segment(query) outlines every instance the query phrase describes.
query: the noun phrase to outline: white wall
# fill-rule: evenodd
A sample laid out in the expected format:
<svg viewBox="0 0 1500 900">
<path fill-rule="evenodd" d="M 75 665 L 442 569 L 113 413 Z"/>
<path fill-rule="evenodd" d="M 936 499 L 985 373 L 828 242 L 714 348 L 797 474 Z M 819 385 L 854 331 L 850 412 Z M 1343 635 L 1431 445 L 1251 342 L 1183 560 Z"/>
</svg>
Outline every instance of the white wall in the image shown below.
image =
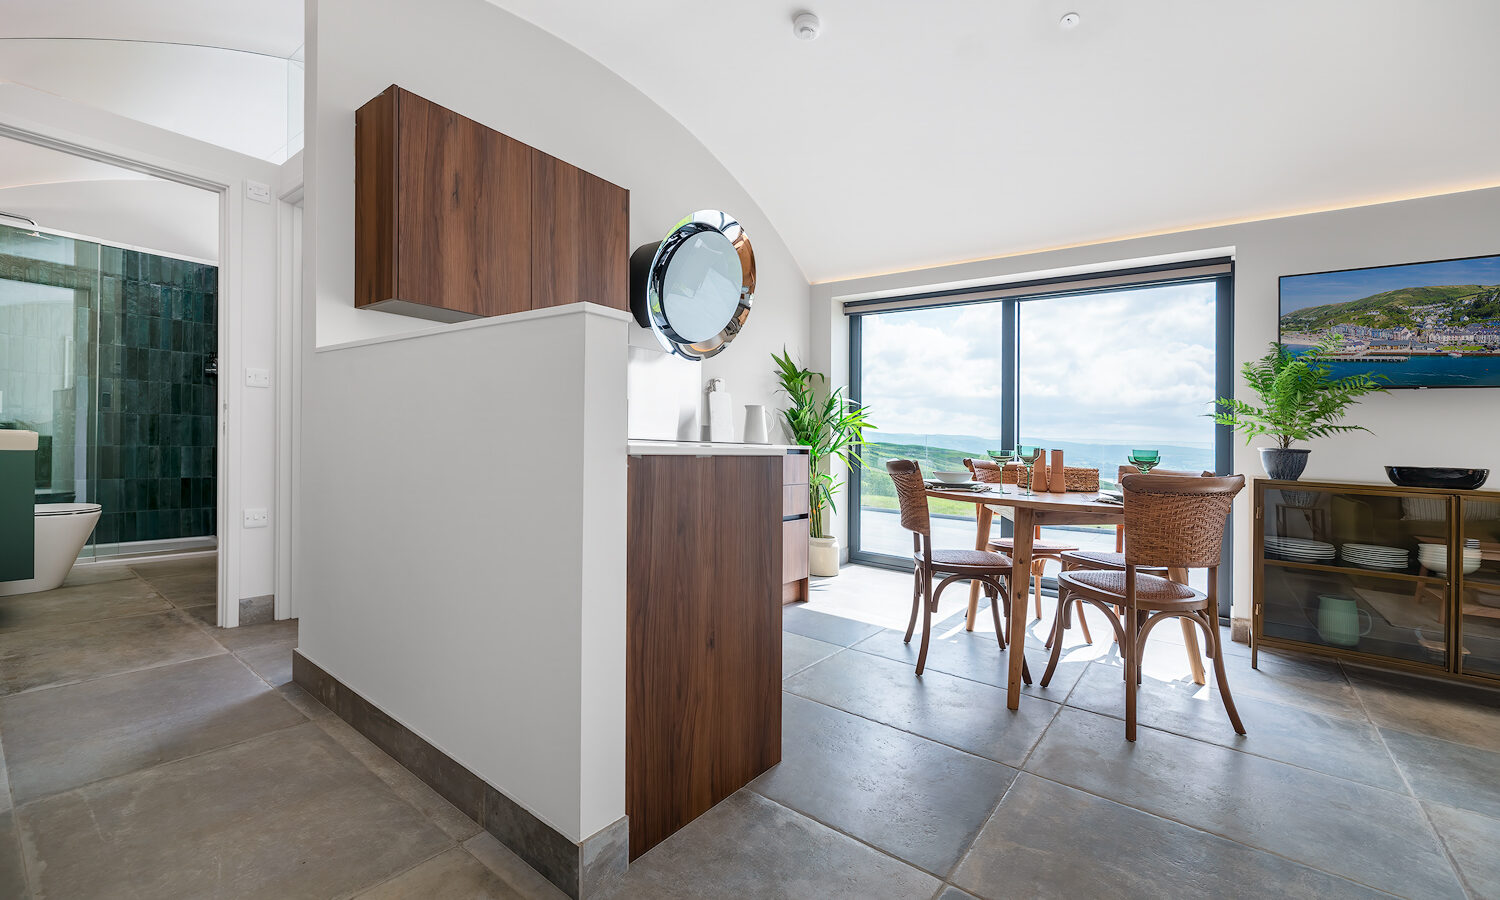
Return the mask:
<svg viewBox="0 0 1500 900">
<path fill-rule="evenodd" d="M 770 355 L 785 346 L 801 357 L 808 353 L 807 282 L 776 231 L 739 184 L 690 132 L 653 102 L 598 63 L 554 37 L 480 0 L 443 0 L 418 6 L 393 0 L 323 0 L 318 4 L 317 59 L 309 62 L 311 120 L 333 151 L 317 159 L 325 216 L 318 233 L 322 264 L 334 267 L 318 293 L 317 343 L 321 345 L 430 327 L 424 320 L 353 308 L 353 111 L 394 83 L 630 190 L 630 248 L 659 241 L 679 219 L 699 209 L 723 209 L 739 217 L 753 242 L 758 266 L 758 290 L 748 327 L 724 353 L 703 365 L 703 378 L 724 377 L 737 403 L 776 404 Z M 632 325 L 633 341 L 655 346 L 651 337 Z M 310 48 L 315 25 L 308 25 Z"/>
<path fill-rule="evenodd" d="M 837 356 L 839 379 L 847 380 L 848 323 L 836 307 L 840 301 L 870 294 L 973 281 L 992 283 L 1046 271 L 1062 272 L 1112 267 L 1121 262 L 1179 254 L 1207 254 L 1229 248 L 1235 259 L 1235 366 L 1260 355 L 1277 336 L 1279 275 L 1500 253 L 1500 188 L 1496 188 L 1202 229 L 814 286 L 813 316 L 820 338 L 817 354 L 827 364 Z M 1398 391 L 1370 397 L 1352 411 L 1348 421 L 1373 429 L 1374 436 L 1358 433 L 1314 442 L 1305 478 L 1386 483 L 1384 464 L 1481 466 L 1500 471 L 1500 390 L 1448 390 Z M 1248 616 L 1251 593 L 1249 490 L 1237 502 L 1235 541 L 1235 616 Z M 1235 438 L 1234 468 L 1248 477 L 1263 476 L 1256 450 Z"/>
<path fill-rule="evenodd" d="M 220 342 L 222 380 L 231 409 L 239 413 L 229 418 L 228 457 L 239 473 L 239 495 L 221 499 L 227 519 L 239 536 L 239 553 L 230 561 L 228 590 L 234 599 L 271 594 L 274 588 L 274 538 L 279 514 L 275 508 L 275 438 L 274 391 L 244 388 L 244 367 L 275 369 L 275 321 L 277 278 L 276 207 L 243 199 L 247 179 L 274 185 L 279 174 L 275 165 L 19 85 L 0 83 L 0 123 L 115 156 L 227 185 L 229 257 L 221 262 L 221 279 L 230 286 L 230 307 L 225 317 L 229 339 Z M 264 507 L 271 511 L 269 529 L 239 530 L 244 507 Z"/>
<path fill-rule="evenodd" d="M 297 586 L 301 653 L 564 834 L 578 841 L 624 814 L 625 328 L 624 314 L 583 303 L 473 322 L 412 336 L 318 350 L 305 360 Z"/>
</svg>

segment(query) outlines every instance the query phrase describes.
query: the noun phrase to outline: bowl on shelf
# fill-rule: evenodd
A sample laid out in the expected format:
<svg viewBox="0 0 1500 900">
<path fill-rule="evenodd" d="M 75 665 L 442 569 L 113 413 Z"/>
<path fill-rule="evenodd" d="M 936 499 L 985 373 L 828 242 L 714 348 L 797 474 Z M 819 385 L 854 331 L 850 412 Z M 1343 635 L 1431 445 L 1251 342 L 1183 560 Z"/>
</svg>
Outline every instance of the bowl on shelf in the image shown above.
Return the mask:
<svg viewBox="0 0 1500 900">
<path fill-rule="evenodd" d="M 1475 490 L 1481 487 L 1488 478 L 1489 469 L 1468 468 L 1401 466 L 1386 466 L 1385 470 L 1390 481 L 1398 486 L 1431 488 L 1455 490 Z"/>
<path fill-rule="evenodd" d="M 1448 570 L 1448 548 L 1444 545 L 1423 544 L 1419 546 L 1418 557 L 1423 566 L 1439 574 L 1446 574 Z M 1482 563 L 1483 557 L 1481 550 L 1466 548 L 1463 552 L 1461 570 L 1464 575 L 1471 574 L 1479 569 Z"/>
<path fill-rule="evenodd" d="M 933 478 L 941 482 L 948 484 L 963 484 L 969 482 L 972 478 L 971 472 L 964 470 L 962 471 L 935 471 L 931 473 Z"/>
</svg>

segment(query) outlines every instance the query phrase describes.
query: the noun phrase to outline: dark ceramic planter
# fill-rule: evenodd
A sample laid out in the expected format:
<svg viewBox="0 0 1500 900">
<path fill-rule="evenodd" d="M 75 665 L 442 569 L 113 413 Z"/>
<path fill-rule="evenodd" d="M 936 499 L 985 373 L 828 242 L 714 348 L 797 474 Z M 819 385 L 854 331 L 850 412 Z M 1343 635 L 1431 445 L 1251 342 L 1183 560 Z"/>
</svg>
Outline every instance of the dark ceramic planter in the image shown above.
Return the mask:
<svg viewBox="0 0 1500 900">
<path fill-rule="evenodd" d="M 1310 451 L 1304 449 L 1259 448 L 1263 469 L 1271 479 L 1277 480 L 1296 481 L 1305 469 Z"/>
</svg>

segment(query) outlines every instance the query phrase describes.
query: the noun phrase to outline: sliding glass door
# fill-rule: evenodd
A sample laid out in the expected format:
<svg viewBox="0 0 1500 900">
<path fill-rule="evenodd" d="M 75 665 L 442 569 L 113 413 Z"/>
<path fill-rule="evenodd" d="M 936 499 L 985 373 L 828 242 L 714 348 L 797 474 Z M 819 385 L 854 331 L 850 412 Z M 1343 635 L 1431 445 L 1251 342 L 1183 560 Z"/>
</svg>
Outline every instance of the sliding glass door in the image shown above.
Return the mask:
<svg viewBox="0 0 1500 900">
<path fill-rule="evenodd" d="M 1210 418 L 1215 397 L 1229 393 L 1231 278 L 1223 276 L 1029 294 L 911 307 L 886 302 L 880 310 L 855 314 L 851 323 L 851 392 L 881 428 L 863 454 L 866 464 L 851 502 L 851 549 L 854 560 L 883 564 L 907 563 L 912 542 L 897 520 L 894 493 L 883 463 L 890 458 L 916 458 L 926 471 L 961 470 L 964 457 L 986 458 L 986 450 L 1026 443 L 1063 451 L 1067 465 L 1100 469 L 1102 481 L 1112 486 L 1131 449 L 1157 449 L 1165 469 L 1227 471 L 1229 438 Z M 933 503 L 935 539 L 941 547 L 973 546 L 973 505 Z M 1050 528 L 1045 536 L 1087 548 L 1115 549 L 1115 528 Z"/>
</svg>

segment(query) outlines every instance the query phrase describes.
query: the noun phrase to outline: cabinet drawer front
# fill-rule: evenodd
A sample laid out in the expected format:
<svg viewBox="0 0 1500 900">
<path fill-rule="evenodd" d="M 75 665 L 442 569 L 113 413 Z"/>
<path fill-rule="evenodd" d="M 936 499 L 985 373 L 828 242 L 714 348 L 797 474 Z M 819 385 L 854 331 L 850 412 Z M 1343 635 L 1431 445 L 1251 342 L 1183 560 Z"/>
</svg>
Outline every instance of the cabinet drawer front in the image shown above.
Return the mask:
<svg viewBox="0 0 1500 900">
<path fill-rule="evenodd" d="M 783 516 L 800 516 L 807 515 L 810 510 L 810 500 L 808 484 L 802 483 L 794 484 L 790 483 L 783 486 Z"/>
<path fill-rule="evenodd" d="M 783 565 L 782 583 L 802 580 L 808 577 L 809 565 L 809 532 L 807 519 L 794 519 L 782 523 Z"/>
<path fill-rule="evenodd" d="M 805 453 L 789 453 L 784 457 L 783 472 L 783 484 L 787 485 L 794 484 L 807 484 L 809 480 L 809 455 Z"/>
</svg>

